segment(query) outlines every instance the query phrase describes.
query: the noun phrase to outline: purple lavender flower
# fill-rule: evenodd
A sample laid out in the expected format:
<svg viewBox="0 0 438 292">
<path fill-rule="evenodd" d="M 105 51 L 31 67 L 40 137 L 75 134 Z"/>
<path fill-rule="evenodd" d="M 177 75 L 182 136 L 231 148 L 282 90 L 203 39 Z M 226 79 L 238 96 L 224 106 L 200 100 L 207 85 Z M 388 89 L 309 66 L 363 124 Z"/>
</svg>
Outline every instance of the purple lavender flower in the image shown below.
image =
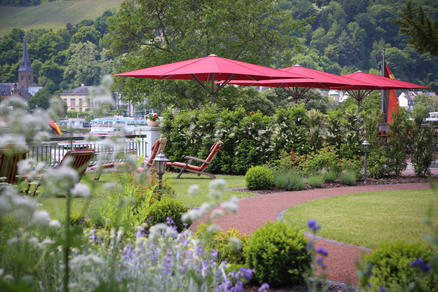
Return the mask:
<svg viewBox="0 0 438 292">
<path fill-rule="evenodd" d="M 328 252 L 324 249 L 323 248 L 319 248 L 315 251 L 318 253 L 322 255 L 323 256 L 328 256 Z"/>
<path fill-rule="evenodd" d="M 307 223 L 308 228 L 312 231 L 315 232 L 321 228 L 321 226 L 319 225 L 317 225 L 317 221 L 312 219 L 307 222 Z"/>
<path fill-rule="evenodd" d="M 384 286 L 380 286 L 379 289 L 381 292 L 386 292 L 386 288 L 385 290 Z"/>
<path fill-rule="evenodd" d="M 243 277 L 247 280 L 251 280 L 252 276 L 252 275 L 254 272 L 254 270 L 252 269 L 247 268 L 243 267 L 241 269 L 240 267 L 240 272 L 243 273 Z"/>
<path fill-rule="evenodd" d="M 410 265 L 413 267 L 418 267 L 422 269 L 422 270 L 426 272 L 430 270 L 430 267 L 420 258 L 415 259 L 417 260 L 412 261 Z"/>
<path fill-rule="evenodd" d="M 259 292 L 263 292 L 268 290 L 270 287 L 268 283 L 263 283 L 259 288 L 257 291 Z"/>
</svg>

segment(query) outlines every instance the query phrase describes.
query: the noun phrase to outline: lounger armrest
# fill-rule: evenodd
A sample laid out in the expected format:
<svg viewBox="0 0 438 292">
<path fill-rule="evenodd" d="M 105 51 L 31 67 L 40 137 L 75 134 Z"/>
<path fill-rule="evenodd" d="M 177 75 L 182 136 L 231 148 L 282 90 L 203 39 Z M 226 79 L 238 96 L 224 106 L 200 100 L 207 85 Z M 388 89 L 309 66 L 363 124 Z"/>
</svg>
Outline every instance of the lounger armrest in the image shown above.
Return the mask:
<svg viewBox="0 0 438 292">
<path fill-rule="evenodd" d="M 205 160 L 190 156 L 185 156 L 185 159 L 190 160 L 194 160 L 200 162 L 209 164 L 211 162 L 209 162 Z"/>
</svg>

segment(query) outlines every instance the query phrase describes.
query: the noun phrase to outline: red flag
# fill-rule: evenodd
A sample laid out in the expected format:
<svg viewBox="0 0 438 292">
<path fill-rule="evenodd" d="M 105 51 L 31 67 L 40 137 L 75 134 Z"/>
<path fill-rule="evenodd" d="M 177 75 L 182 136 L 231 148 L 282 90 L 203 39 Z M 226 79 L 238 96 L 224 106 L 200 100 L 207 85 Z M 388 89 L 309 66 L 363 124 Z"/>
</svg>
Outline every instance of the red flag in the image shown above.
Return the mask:
<svg viewBox="0 0 438 292">
<path fill-rule="evenodd" d="M 54 121 L 50 120 L 49 123 L 50 126 L 54 132 L 58 135 L 62 135 L 62 132 L 59 127 Z"/>
<path fill-rule="evenodd" d="M 399 107 L 398 100 L 396 95 L 395 90 L 389 90 L 388 105 L 388 109 L 387 122 L 389 126 L 393 122 L 392 117 L 393 113 L 395 113 L 399 111 Z M 396 79 L 395 78 L 391 71 L 386 63 L 385 64 L 385 77 L 388 77 L 392 79 Z"/>
</svg>

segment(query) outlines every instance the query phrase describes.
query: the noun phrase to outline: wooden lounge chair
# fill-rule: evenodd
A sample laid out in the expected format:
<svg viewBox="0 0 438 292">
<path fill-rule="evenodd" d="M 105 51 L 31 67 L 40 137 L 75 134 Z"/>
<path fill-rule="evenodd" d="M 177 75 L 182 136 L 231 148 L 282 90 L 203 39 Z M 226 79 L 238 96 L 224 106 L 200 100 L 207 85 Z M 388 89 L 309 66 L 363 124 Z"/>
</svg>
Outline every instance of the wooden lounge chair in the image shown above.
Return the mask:
<svg viewBox="0 0 438 292">
<path fill-rule="evenodd" d="M 73 150 L 66 153 L 61 161 L 55 168 L 60 167 L 66 161 L 68 157 L 71 157 L 71 162 L 70 167 L 76 170 L 80 178 L 82 177 L 91 161 L 95 153 L 94 150 L 85 149 L 87 150 Z M 36 185 L 31 195 L 34 196 L 41 183 L 42 174 L 36 175 Z M 28 182 L 28 186 L 25 193 L 29 193 L 30 186 L 30 182 Z M 26 179 L 30 178 L 26 175 L 22 176 Z"/>
<path fill-rule="evenodd" d="M 0 150 L 0 182 L 5 183 L 12 184 L 16 182 L 16 180 L 18 169 L 18 161 L 26 159 L 27 152 L 20 152 L 10 153 L 6 150 Z"/>
<path fill-rule="evenodd" d="M 151 152 L 151 154 L 145 162 L 145 167 L 141 167 L 137 169 L 137 172 L 141 172 L 150 168 L 153 164 L 155 158 L 157 154 L 162 153 L 164 150 L 167 140 L 166 138 L 160 138 L 162 139 L 157 139 L 152 147 Z M 118 166 L 122 166 L 125 162 L 115 162 L 113 163 L 108 163 L 100 165 L 96 165 L 89 168 L 88 170 L 91 171 L 96 171 L 96 172 L 94 179 L 98 181 L 102 173 L 102 171 L 98 171 L 99 168 L 105 169 L 110 168 L 114 168 Z"/>
<path fill-rule="evenodd" d="M 180 178 L 183 172 L 186 171 L 199 174 L 197 175 L 204 175 L 208 176 L 213 179 L 217 178 L 212 174 L 204 171 L 206 167 L 210 164 L 217 154 L 222 148 L 222 141 L 217 141 L 219 142 L 214 143 L 210 150 L 210 154 L 208 156 L 205 160 L 190 156 L 184 156 L 188 160 L 186 163 L 178 162 L 171 162 L 166 165 L 176 167 L 181 169 L 179 173 L 176 178 Z M 194 161 L 202 163 L 200 166 L 192 165 L 191 162 Z"/>
</svg>

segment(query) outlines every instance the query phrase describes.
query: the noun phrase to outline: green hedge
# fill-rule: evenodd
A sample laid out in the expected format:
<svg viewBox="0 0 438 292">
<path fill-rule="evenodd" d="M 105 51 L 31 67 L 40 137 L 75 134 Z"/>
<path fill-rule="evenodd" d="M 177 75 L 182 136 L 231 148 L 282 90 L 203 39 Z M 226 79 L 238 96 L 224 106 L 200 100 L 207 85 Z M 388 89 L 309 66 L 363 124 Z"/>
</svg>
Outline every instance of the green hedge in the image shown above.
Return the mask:
<svg viewBox="0 0 438 292">
<path fill-rule="evenodd" d="M 210 148 L 215 141 L 222 140 L 223 148 L 209 168 L 209 172 L 231 174 L 244 174 L 250 167 L 267 163 L 279 158 L 281 150 L 289 151 L 293 150 L 298 153 L 303 154 L 314 148 L 308 141 L 308 130 L 306 110 L 302 104 L 288 109 L 279 108 L 274 116 L 268 116 L 258 112 L 246 112 L 242 107 L 233 111 L 229 110 L 218 111 L 216 108 L 208 107 L 198 110 L 186 111 L 175 114 L 168 112 L 164 114 L 162 133 L 168 140 L 165 152 L 171 161 L 184 161 L 184 156 L 189 155 L 205 159 L 210 151 Z"/>
</svg>

